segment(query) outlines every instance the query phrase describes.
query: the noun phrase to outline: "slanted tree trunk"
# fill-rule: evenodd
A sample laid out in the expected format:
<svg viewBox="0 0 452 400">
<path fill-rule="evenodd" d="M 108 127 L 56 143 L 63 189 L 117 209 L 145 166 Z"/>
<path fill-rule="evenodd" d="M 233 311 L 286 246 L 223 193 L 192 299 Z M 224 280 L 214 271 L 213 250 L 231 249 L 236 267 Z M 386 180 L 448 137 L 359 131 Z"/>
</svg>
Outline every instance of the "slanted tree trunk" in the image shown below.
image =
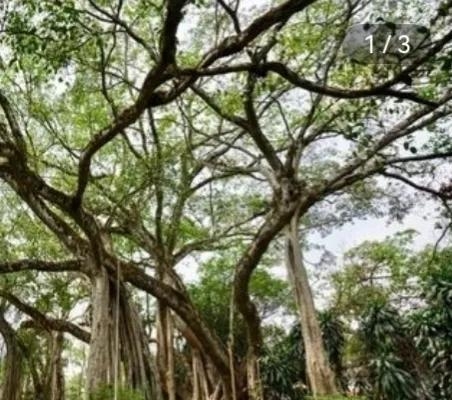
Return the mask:
<svg viewBox="0 0 452 400">
<path fill-rule="evenodd" d="M 322 338 L 322 334 L 316 312 L 311 289 L 309 283 L 307 272 L 304 265 L 299 239 L 299 219 L 296 215 L 292 220 L 286 231 L 286 264 L 290 281 L 293 288 L 301 326 L 301 330 L 304 343 L 306 358 L 306 369 L 310 387 L 314 396 L 321 395 L 330 395 L 337 394 L 338 392 L 334 374 L 329 364 Z"/>
<path fill-rule="evenodd" d="M 21 397 L 23 365 L 23 354 L 16 333 L 9 324 L 4 317 L 3 311 L 0 311 L 0 333 L 4 340 L 6 347 L 6 355 L 4 364 L 4 368 L 2 376 L 3 377 L 1 387 L 1 400 L 20 400 Z"/>
</svg>

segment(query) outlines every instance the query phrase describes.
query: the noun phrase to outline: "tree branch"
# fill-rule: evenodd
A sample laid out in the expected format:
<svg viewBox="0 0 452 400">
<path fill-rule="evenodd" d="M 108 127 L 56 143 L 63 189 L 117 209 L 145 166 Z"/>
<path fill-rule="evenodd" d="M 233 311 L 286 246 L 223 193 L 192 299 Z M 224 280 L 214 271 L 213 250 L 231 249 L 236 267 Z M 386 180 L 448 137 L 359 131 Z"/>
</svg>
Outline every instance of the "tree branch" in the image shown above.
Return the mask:
<svg viewBox="0 0 452 400">
<path fill-rule="evenodd" d="M 0 263 L 0 274 L 17 272 L 24 271 L 32 271 L 55 272 L 82 271 L 82 262 L 78 260 L 57 261 L 55 262 L 51 261 L 28 259 Z"/>
<path fill-rule="evenodd" d="M 78 175 L 78 183 L 77 188 L 72 200 L 72 204 L 74 208 L 80 207 L 83 195 L 86 189 L 90 174 L 90 168 L 92 159 L 99 150 L 138 119 L 148 106 L 156 88 L 172 77 L 165 72 L 169 66 L 175 62 L 176 46 L 177 42 L 176 33 L 183 16 L 182 9 L 187 0 L 168 0 L 167 5 L 166 18 L 163 29 L 161 38 L 160 49 L 161 53 L 159 62 L 156 65 L 147 75 L 141 88 L 138 98 L 134 104 L 121 112 L 114 122 L 96 134 L 90 141 L 83 152 L 80 159 Z"/>
<path fill-rule="evenodd" d="M 30 317 L 40 327 L 48 331 L 60 331 L 69 333 L 75 337 L 88 344 L 90 340 L 90 334 L 78 326 L 65 320 L 57 319 L 47 316 L 35 308 L 28 305 L 15 296 L 5 291 L 0 291 L 0 296 L 6 300 L 20 311 Z"/>
</svg>

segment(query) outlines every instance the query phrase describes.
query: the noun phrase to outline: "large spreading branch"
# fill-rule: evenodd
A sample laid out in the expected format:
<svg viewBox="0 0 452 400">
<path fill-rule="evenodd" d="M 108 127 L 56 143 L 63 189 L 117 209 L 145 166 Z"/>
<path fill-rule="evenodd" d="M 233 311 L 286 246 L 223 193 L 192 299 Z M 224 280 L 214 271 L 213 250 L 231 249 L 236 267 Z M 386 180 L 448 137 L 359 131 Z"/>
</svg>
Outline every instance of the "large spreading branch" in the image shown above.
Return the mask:
<svg viewBox="0 0 452 400">
<path fill-rule="evenodd" d="M 17 147 L 23 156 L 26 150 L 24 138 L 14 112 L 10 103 L 8 99 L 0 89 L 0 106 L 2 109 L 8 123 L 13 138 L 13 142 Z M 6 132 L 0 132 L 3 140 L 7 140 L 8 138 Z"/>
<path fill-rule="evenodd" d="M 0 296 L 6 300 L 17 309 L 31 318 L 37 326 L 48 331 L 57 331 L 66 332 L 86 343 L 89 343 L 90 339 L 90 334 L 75 324 L 68 321 L 47 316 L 37 309 L 25 303 L 12 294 L 4 291 L 0 291 Z"/>
<path fill-rule="evenodd" d="M 158 280 L 148 275 L 138 267 L 123 262 L 105 249 L 101 232 L 94 217 L 81 207 L 74 211 L 67 195 L 53 188 L 21 162 L 13 163 L 15 154 L 9 151 L 4 154 L 9 156 L 8 163 L 0 167 L 0 175 L 6 180 L 42 221 L 46 225 L 67 245 L 68 249 L 78 257 L 89 257 L 93 252 L 99 267 L 106 267 L 112 277 L 116 276 L 116 272 L 119 264 L 124 280 L 160 299 L 178 314 L 187 324 L 205 346 L 214 364 L 222 374 L 228 374 L 228 361 L 221 342 L 208 328 L 200 318 L 187 298 L 178 291 Z M 47 207 L 44 200 L 49 202 L 57 207 L 65 214 L 71 217 L 85 232 L 90 242 L 80 236 L 66 223 Z M 15 168 L 11 168 L 14 163 Z"/>
<path fill-rule="evenodd" d="M 452 99 L 452 91 L 448 91 L 438 102 L 433 110 L 430 106 L 419 108 L 405 119 L 397 124 L 369 149 L 364 157 L 358 157 L 354 158 L 329 179 L 325 179 L 323 184 L 302 188 L 294 181 L 281 181 L 281 192 L 275 194 L 279 196 L 275 200 L 273 209 L 267 214 L 267 218 L 258 231 L 254 239 L 248 246 L 246 251 L 236 266 L 236 270 L 234 278 L 234 292 L 236 306 L 243 316 L 246 323 L 251 346 L 259 348 L 262 343 L 260 328 L 260 320 L 256 308 L 249 295 L 249 284 L 252 274 L 270 243 L 288 223 L 294 214 L 302 215 L 308 211 L 312 205 L 329 195 L 381 171 L 384 165 L 378 163 L 367 168 L 364 168 L 377 154 L 397 140 L 440 119 L 452 112 L 445 105 Z"/>
<path fill-rule="evenodd" d="M 80 261 L 74 260 L 50 263 L 27 260 L 0 264 L 0 273 L 5 273 L 32 270 L 57 272 L 82 270 L 85 258 L 94 254 L 99 266 L 108 270 L 110 277 L 114 277 L 120 267 L 123 280 L 159 299 L 173 310 L 187 325 L 221 374 L 230 375 L 229 362 L 224 347 L 213 331 L 207 327 L 185 294 L 149 275 L 135 264 L 123 261 L 104 244 L 102 228 L 95 217 L 81 203 L 89 181 L 91 162 L 98 151 L 138 120 L 146 109 L 171 102 L 190 87 L 195 88 L 195 81 L 204 76 L 246 71 L 253 77 L 269 72 L 277 74 L 293 85 L 315 93 L 340 98 L 365 98 L 373 96 L 389 96 L 410 100 L 427 105 L 397 125 L 379 140 L 364 157 L 354 158 L 329 179 L 314 187 L 307 187 L 286 171 L 288 167 L 284 166 L 259 125 L 259 116 L 254 109 L 251 86 L 245 104 L 246 119 L 239 117 L 233 121 L 250 134 L 257 146 L 274 170 L 286 172 L 279 174 L 271 210 L 236 266 L 234 281 L 234 301 L 246 322 L 251 346 L 258 349 L 262 344 L 259 315 L 249 295 L 249 284 L 254 271 L 271 242 L 296 213 L 302 213 L 329 194 L 381 170 L 382 166 L 364 169 L 372 159 L 396 140 L 437 120 L 450 112 L 439 108 L 451 99 L 451 92 L 437 102 L 426 100 L 414 94 L 393 90 L 392 86 L 400 81 L 400 75 L 376 87 L 362 90 L 335 88 L 308 81 L 280 62 L 255 62 L 226 67 L 213 67 L 219 59 L 239 53 L 261 35 L 277 24 L 284 24 L 292 15 L 303 10 L 316 0 L 291 0 L 271 9 L 256 19 L 243 31 L 236 22 L 236 34 L 227 38 L 204 55 L 196 68 L 178 70 L 176 66 L 177 30 L 182 20 L 185 0 L 167 0 L 166 13 L 160 43 L 160 57 L 145 79 L 135 103 L 117 115 L 112 123 L 92 137 L 80 157 L 77 186 L 74 197 L 52 187 L 27 165 L 22 137 L 17 121 L 11 118 L 12 113 L 6 98 L 0 96 L 0 103 L 9 123 L 13 141 L 0 148 L 0 175 L 19 195 Z M 48 317 L 8 293 L 0 294 L 45 329 L 70 331 L 71 327 Z M 451 32 L 433 46 L 421 60 L 403 70 L 403 74 L 410 73 L 442 49 L 452 36 Z M 232 120 L 217 104 L 211 102 L 211 106 L 221 117 Z M 171 81 L 172 89 L 161 90 L 162 85 Z M 79 336 L 89 340 L 88 332 L 76 332 Z M 75 229 L 65 218 L 77 224 L 82 233 Z M 156 241 L 152 238 L 150 248 L 155 253 Z"/>
<path fill-rule="evenodd" d="M 186 0 L 171 0 L 167 2 L 166 17 L 162 32 L 161 40 L 160 59 L 147 75 L 144 80 L 138 97 L 135 103 L 120 113 L 111 124 L 93 136 L 80 157 L 78 176 L 78 185 L 74 196 L 71 203 L 75 209 L 81 205 L 82 198 L 87 186 L 90 174 L 90 168 L 92 159 L 99 150 L 136 121 L 147 108 L 156 88 L 157 88 L 171 77 L 166 72 L 169 66 L 173 65 L 175 61 L 177 38 L 177 29 L 183 17 L 182 9 L 186 3 Z"/>
<path fill-rule="evenodd" d="M 381 173 L 382 176 L 392 179 L 397 180 L 411 187 L 417 191 L 427 193 L 435 197 L 443 200 L 447 200 L 449 198 L 445 194 L 441 193 L 441 191 L 433 189 L 427 186 L 422 185 L 402 175 L 391 172 L 386 172 L 386 171 Z"/>
<path fill-rule="evenodd" d="M 21 260 L 6 262 L 0 262 L 0 274 L 12 273 L 24 271 L 58 272 L 77 272 L 83 269 L 81 260 L 53 261 L 40 260 L 32 259 L 25 259 Z"/>
<path fill-rule="evenodd" d="M 403 100 L 409 100 L 423 105 L 436 106 L 436 102 L 422 97 L 411 91 L 405 91 L 393 89 L 393 86 L 403 81 L 406 76 L 414 71 L 442 50 L 452 39 L 452 30 L 440 39 L 424 54 L 402 70 L 392 78 L 376 86 L 364 89 L 351 89 L 329 86 L 324 83 L 317 83 L 302 77 L 294 71 L 281 62 L 253 62 L 207 68 L 203 66 L 195 68 L 187 68 L 178 70 L 177 73 L 181 76 L 201 77 L 210 76 L 217 76 L 234 73 L 247 72 L 263 76 L 270 72 L 277 74 L 295 86 L 311 92 L 336 98 L 349 99 L 357 99 L 378 96 L 382 96 L 391 97 Z"/>
<path fill-rule="evenodd" d="M 161 56 L 159 61 L 146 77 L 137 100 L 134 104 L 126 109 L 116 118 L 114 122 L 96 134 L 90 141 L 82 154 L 79 164 L 77 189 L 73 197 L 72 203 L 75 208 L 80 206 L 81 202 L 89 180 L 91 161 L 95 154 L 104 146 L 137 120 L 142 114 L 146 108 L 166 104 L 172 101 L 187 89 L 197 78 L 188 77 L 171 90 L 167 91 L 156 91 L 158 87 L 172 78 L 179 76 L 174 69 L 177 38 L 177 28 L 183 17 L 182 9 L 187 1 L 174 0 L 167 3 L 167 17 L 163 27 L 161 39 Z M 316 0 L 291 0 L 271 9 L 256 19 L 244 30 L 240 34 L 225 38 L 218 46 L 206 53 L 199 65 L 200 68 L 206 68 L 219 59 L 241 51 L 253 40 L 276 24 L 286 21 L 294 14 L 303 10 Z"/>
<path fill-rule="evenodd" d="M 442 98 L 438 100 L 435 108 L 427 107 L 422 107 L 411 114 L 403 120 L 398 123 L 389 130 L 377 141 L 366 150 L 365 154 L 353 158 L 343 167 L 338 170 L 337 173 L 332 175 L 330 179 L 327 179 L 318 191 L 319 195 L 324 196 L 341 189 L 345 186 L 356 181 L 357 177 L 368 176 L 371 174 L 382 170 L 384 166 L 384 162 L 377 162 L 376 166 L 370 167 L 366 170 L 364 167 L 379 154 L 397 140 L 424 128 L 429 125 L 452 113 L 452 111 L 446 104 L 452 100 L 452 90 L 448 90 Z"/>
</svg>

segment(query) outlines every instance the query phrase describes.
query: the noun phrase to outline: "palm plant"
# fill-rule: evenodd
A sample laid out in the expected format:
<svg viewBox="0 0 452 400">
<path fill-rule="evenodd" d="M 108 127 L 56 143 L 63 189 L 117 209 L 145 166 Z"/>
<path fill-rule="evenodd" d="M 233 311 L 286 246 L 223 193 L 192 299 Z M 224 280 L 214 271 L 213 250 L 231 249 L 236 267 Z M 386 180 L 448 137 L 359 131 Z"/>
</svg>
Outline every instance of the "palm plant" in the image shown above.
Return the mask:
<svg viewBox="0 0 452 400">
<path fill-rule="evenodd" d="M 271 346 L 267 347 L 264 355 L 261 361 L 262 369 L 262 376 L 265 387 L 266 398 L 270 400 L 299 400 L 303 399 L 306 386 L 306 376 L 304 368 L 304 349 L 301 341 L 290 332 L 279 341 Z"/>
<path fill-rule="evenodd" d="M 345 328 L 343 323 L 335 312 L 334 310 L 328 310 L 323 312 L 319 313 L 319 320 L 322 332 L 322 335 L 330 363 L 333 369 L 340 388 L 344 389 L 346 385 L 344 374 L 343 357 L 345 342 Z"/>
<path fill-rule="evenodd" d="M 361 321 L 360 336 L 364 345 L 365 353 L 362 361 L 368 371 L 367 375 L 369 391 L 368 395 L 371 399 L 380 400 L 411 400 L 418 399 L 417 386 L 417 376 L 413 361 L 406 357 L 406 348 L 414 348 L 405 327 L 396 311 L 392 308 L 384 304 L 378 304 L 370 307 Z"/>
<path fill-rule="evenodd" d="M 452 398 L 452 272 L 450 266 L 435 272 L 425 286 L 423 295 L 426 302 L 426 306 L 412 316 L 411 323 L 417 346 L 420 352 L 429 364 L 431 373 L 428 375 L 431 392 L 431 399 L 436 400 L 444 400 Z"/>
<path fill-rule="evenodd" d="M 266 394 L 269 399 L 296 400 L 302 399 L 308 392 L 308 385 L 305 367 L 305 353 L 300 325 L 297 321 L 292 327 L 287 335 L 283 335 L 282 339 L 267 346 L 266 353 L 262 360 L 262 370 L 263 378 L 266 388 Z M 343 349 L 345 341 L 344 334 L 344 327 L 333 311 L 325 311 L 318 314 L 323 338 L 330 363 L 335 371 L 338 378 L 343 379 Z"/>
</svg>

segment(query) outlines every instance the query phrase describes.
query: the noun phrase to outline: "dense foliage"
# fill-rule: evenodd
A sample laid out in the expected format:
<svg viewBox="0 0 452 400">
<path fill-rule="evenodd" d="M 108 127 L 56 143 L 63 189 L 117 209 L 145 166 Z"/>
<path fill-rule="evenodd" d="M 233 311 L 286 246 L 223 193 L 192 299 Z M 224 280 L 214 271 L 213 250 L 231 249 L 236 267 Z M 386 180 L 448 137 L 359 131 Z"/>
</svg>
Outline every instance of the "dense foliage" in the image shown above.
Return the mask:
<svg viewBox="0 0 452 400">
<path fill-rule="evenodd" d="M 373 400 L 452 399 L 452 253 L 450 242 L 452 224 L 450 160 L 452 156 L 452 2 L 448 0 L 421 1 L 313 0 L 13 0 L 0 3 L 0 400 L 120 400 L 280 400 L 363 398 Z M 331 254 L 331 233 L 350 228 L 357 239 L 364 220 L 396 223 L 403 231 L 384 240 L 365 241 L 342 254 Z M 407 57 L 366 57 L 369 29 L 389 28 L 396 53 L 413 31 L 427 36 Z M 418 213 L 430 218 L 438 233 L 420 246 L 407 220 Z M 360 48 L 358 59 L 343 48 L 350 42 Z M 359 23 L 364 37 L 349 36 Z"/>
</svg>

